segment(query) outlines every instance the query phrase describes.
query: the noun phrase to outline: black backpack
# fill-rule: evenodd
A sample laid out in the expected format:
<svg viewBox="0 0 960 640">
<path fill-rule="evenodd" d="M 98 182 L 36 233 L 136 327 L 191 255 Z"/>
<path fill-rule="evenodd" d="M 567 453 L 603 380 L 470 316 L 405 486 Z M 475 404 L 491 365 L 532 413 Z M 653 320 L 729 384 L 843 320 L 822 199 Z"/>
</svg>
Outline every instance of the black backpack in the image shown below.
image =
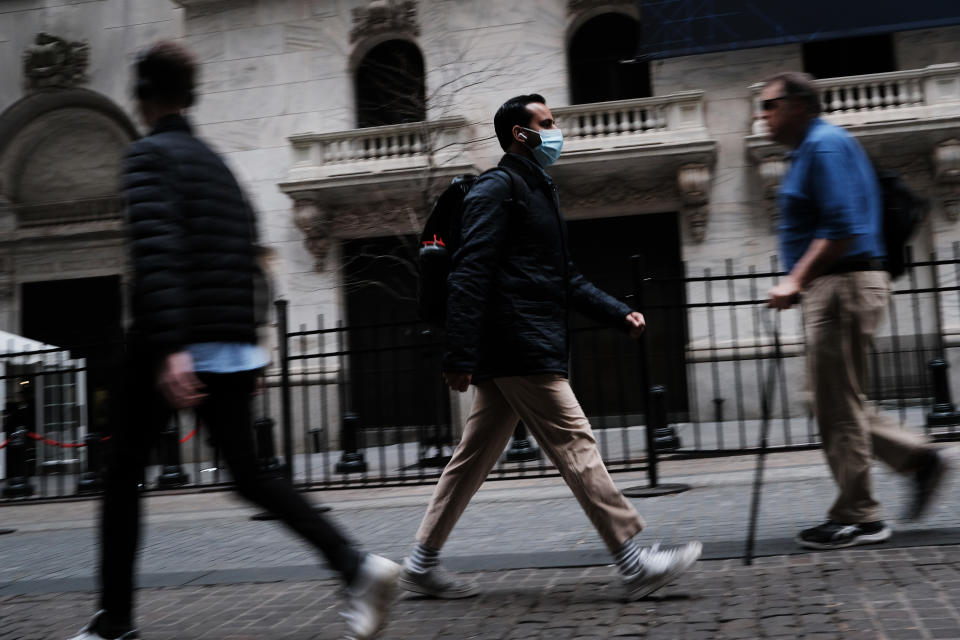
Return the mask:
<svg viewBox="0 0 960 640">
<path fill-rule="evenodd" d="M 906 245 L 923 219 L 928 209 L 927 201 L 913 193 L 896 171 L 882 169 L 876 170 L 882 202 L 883 234 L 886 252 L 886 270 L 894 280 L 905 273 L 907 260 Z"/>
<path fill-rule="evenodd" d="M 417 296 L 418 314 L 425 322 L 442 327 L 446 318 L 447 294 L 447 280 L 452 264 L 452 258 L 461 245 L 461 219 L 466 195 L 481 176 L 475 174 L 463 174 L 455 177 L 437 200 L 420 236 L 418 259 L 419 275 Z M 509 201 L 525 207 L 526 198 L 523 179 L 512 171 L 501 166 L 485 171 L 482 175 L 494 171 L 505 172 L 511 179 L 513 196 Z"/>
</svg>

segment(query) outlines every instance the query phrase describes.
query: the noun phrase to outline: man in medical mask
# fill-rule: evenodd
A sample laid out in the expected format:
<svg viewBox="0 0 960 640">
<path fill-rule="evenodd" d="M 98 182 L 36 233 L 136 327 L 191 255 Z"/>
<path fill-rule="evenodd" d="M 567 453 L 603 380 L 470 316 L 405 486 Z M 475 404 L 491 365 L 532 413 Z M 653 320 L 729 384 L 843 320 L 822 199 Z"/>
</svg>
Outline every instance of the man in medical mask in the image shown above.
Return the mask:
<svg viewBox="0 0 960 640">
<path fill-rule="evenodd" d="M 465 198 L 461 224 L 461 247 L 454 255 L 448 282 L 447 349 L 443 363 L 444 378 L 451 388 L 462 393 L 474 384 L 477 393 L 460 442 L 439 481 L 416 537 L 417 543 L 405 562 L 400 584 L 409 591 L 440 598 L 462 598 L 476 594 L 476 587 L 447 574 L 439 565 L 439 553 L 463 511 L 504 450 L 519 419 L 523 421 L 560 472 L 614 557 L 623 577 L 627 598 L 638 599 L 656 590 L 690 567 L 702 552 L 698 541 L 674 549 L 642 548 L 633 541 L 645 524 L 633 505 L 616 488 L 603 464 L 590 425 L 568 383 L 568 315 L 571 307 L 595 319 L 639 337 L 645 326 L 644 317 L 584 279 L 570 259 L 556 187 L 545 169 L 559 158 L 564 138 L 542 96 L 533 94 L 513 97 L 501 106 L 494 117 L 495 132 L 505 153 L 496 169 L 482 174 Z"/>
</svg>

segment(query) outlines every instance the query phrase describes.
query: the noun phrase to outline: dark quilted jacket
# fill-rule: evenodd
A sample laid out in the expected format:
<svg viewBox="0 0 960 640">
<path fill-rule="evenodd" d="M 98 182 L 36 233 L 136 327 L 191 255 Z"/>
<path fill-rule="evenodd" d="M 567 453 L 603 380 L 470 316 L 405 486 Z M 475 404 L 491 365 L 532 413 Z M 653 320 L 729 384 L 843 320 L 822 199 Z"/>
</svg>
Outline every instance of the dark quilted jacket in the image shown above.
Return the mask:
<svg viewBox="0 0 960 640">
<path fill-rule="evenodd" d="M 531 160 L 508 152 L 498 164 L 522 178 L 526 207 L 513 205 L 511 178 L 505 170 L 484 173 L 466 196 L 462 222 L 462 245 L 454 256 L 448 283 L 447 350 L 443 365 L 444 371 L 473 373 L 474 382 L 496 377 L 553 372 L 567 375 L 568 355 L 568 317 L 570 308 L 615 327 L 626 328 L 626 317 L 632 310 L 585 279 L 571 261 L 567 247 L 566 226 L 560 212 L 556 188 L 549 176 Z"/>
<path fill-rule="evenodd" d="M 207 145 L 192 135 L 188 122 L 181 116 L 165 116 L 149 135 L 128 146 L 123 169 L 123 189 L 126 200 L 129 242 L 133 270 L 132 297 L 133 335 L 148 348 L 160 354 L 175 352 L 192 343 L 219 341 L 255 343 L 257 335 L 254 314 L 254 278 L 258 270 L 255 253 L 256 231 L 254 215 L 231 171 Z"/>
</svg>

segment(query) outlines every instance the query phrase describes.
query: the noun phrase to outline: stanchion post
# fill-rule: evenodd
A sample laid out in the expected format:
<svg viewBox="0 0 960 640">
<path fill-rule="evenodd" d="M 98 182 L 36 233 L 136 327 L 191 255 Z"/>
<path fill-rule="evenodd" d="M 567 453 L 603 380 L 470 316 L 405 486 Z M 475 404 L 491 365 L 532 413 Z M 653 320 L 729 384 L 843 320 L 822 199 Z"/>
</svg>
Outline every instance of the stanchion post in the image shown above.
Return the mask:
<svg viewBox="0 0 960 640">
<path fill-rule="evenodd" d="M 934 404 L 931 411 L 927 414 L 926 423 L 928 428 L 960 425 L 960 414 L 956 410 L 951 398 L 947 373 L 948 365 L 943 358 L 934 358 L 928 364 L 932 378 L 934 393 Z"/>
<path fill-rule="evenodd" d="M 656 434 L 658 429 L 662 431 L 667 428 L 666 421 L 665 399 L 666 389 L 661 385 L 649 386 L 649 364 L 646 331 L 638 338 L 638 362 L 646 425 L 645 430 L 646 442 L 648 486 L 631 487 L 622 492 L 625 496 L 638 498 L 651 497 L 680 493 L 689 490 L 689 485 L 681 484 L 659 484 L 657 441 Z M 635 308 L 642 313 L 644 308 L 644 291 L 645 267 L 642 255 L 633 255 L 632 259 L 634 282 L 634 294 Z"/>
<path fill-rule="evenodd" d="M 181 465 L 180 448 L 179 418 L 175 415 L 168 423 L 161 434 L 161 462 L 162 466 L 161 473 L 157 480 L 157 486 L 161 488 L 174 488 L 189 484 L 189 477 L 183 470 Z"/>
<path fill-rule="evenodd" d="M 274 420 L 268 417 L 260 417 L 255 420 L 253 426 L 255 434 L 255 438 L 257 455 L 257 460 L 260 471 L 264 473 L 283 473 L 283 465 L 277 457 L 273 431 L 274 427 Z"/>
<path fill-rule="evenodd" d="M 84 439 L 87 457 L 86 460 L 86 470 L 82 472 L 79 479 L 77 488 L 78 492 L 83 493 L 95 492 L 102 489 L 103 447 L 99 434 L 93 433 L 88 433 Z"/>
<path fill-rule="evenodd" d="M 25 429 L 20 428 L 10 434 L 8 444 L 6 448 L 7 478 L 2 494 L 4 498 L 21 498 L 33 495 L 34 490 L 27 473 L 27 452 L 28 448 L 27 433 Z"/>
<path fill-rule="evenodd" d="M 281 425 L 284 454 L 286 461 L 284 474 L 292 483 L 293 477 L 293 446 L 292 423 L 292 406 L 290 378 L 288 338 L 288 301 L 281 299 L 275 302 L 277 313 L 277 333 L 279 356 L 281 368 Z"/>
<path fill-rule="evenodd" d="M 542 455 L 541 451 L 533 446 L 529 439 L 526 427 L 522 421 L 518 421 L 510 445 L 505 456 L 507 462 L 517 462 L 532 461 L 540 459 Z"/>
<path fill-rule="evenodd" d="M 350 411 L 343 413 L 341 425 L 341 437 L 342 455 L 335 468 L 338 473 L 362 473 L 368 470 L 368 466 L 363 452 L 359 450 L 359 417 Z"/>
</svg>

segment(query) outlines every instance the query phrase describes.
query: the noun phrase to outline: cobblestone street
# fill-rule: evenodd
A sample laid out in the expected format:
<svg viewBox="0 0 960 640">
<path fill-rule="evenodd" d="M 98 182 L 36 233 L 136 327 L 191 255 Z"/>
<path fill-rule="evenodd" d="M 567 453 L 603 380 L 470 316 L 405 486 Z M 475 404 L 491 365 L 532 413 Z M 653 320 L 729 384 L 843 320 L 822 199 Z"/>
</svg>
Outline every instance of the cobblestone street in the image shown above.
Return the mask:
<svg viewBox="0 0 960 640">
<path fill-rule="evenodd" d="M 402 598 L 383 637 L 432 640 L 469 638 L 481 640 L 646 638 L 656 640 L 745 638 L 877 640 L 935 639 L 960 638 L 960 557 L 955 546 L 901 550 L 860 550 L 760 559 L 752 568 L 735 561 L 705 561 L 692 573 L 648 599 L 630 604 L 621 603 L 614 573 L 610 567 L 497 571 L 474 574 L 484 590 L 479 598 L 457 601 Z M 140 592 L 142 625 L 149 640 L 207 639 L 212 640 L 306 640 L 342 638 L 344 627 L 337 614 L 337 584 L 330 580 L 147 589 Z M 92 607 L 89 593 L 0 596 L 1 639 L 6 640 L 47 640 L 68 637 Z"/>
<path fill-rule="evenodd" d="M 402 598 L 383 637 L 397 639 L 649 638 L 666 640 L 727 638 L 960 639 L 960 537 L 955 489 L 943 496 L 927 520 L 912 524 L 895 520 L 909 494 L 897 477 L 879 469 L 875 479 L 896 534 L 889 542 L 873 547 L 821 553 L 804 553 L 791 541 L 798 528 L 819 520 L 833 489 L 818 451 L 771 456 L 758 531 L 758 558 L 752 567 L 744 567 L 741 558 L 754 458 L 667 461 L 663 466 L 664 481 L 691 483 L 691 491 L 673 496 L 635 501 L 650 526 L 639 538 L 643 543 L 703 538 L 706 558 L 690 573 L 646 600 L 622 604 L 617 577 L 606 552 L 562 481 L 556 478 L 486 483 L 471 504 L 444 552 L 450 569 L 469 572 L 482 584 L 482 596 L 461 602 Z M 225 493 L 152 495 L 145 500 L 148 517 L 140 580 L 139 619 L 145 640 L 297 640 L 342 638 L 338 585 L 305 546 L 276 523 L 251 521 L 253 510 Z M 18 530 L 0 538 L 0 640 L 64 640 L 80 627 L 95 608 L 96 501 L 0 506 L 0 525 Z M 433 487 L 311 492 L 309 498 L 331 505 L 335 519 L 367 548 L 399 560 L 406 552 Z M 621 488 L 643 484 L 642 475 L 614 474 Z"/>
</svg>

